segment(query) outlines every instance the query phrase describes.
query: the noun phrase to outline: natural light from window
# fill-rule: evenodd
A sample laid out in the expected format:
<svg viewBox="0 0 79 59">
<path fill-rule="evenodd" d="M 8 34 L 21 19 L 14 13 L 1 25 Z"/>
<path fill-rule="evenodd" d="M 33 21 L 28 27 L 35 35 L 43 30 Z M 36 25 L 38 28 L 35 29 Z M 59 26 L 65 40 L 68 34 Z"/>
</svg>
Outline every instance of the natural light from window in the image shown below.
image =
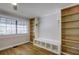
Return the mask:
<svg viewBox="0 0 79 59">
<path fill-rule="evenodd" d="M 28 30 L 27 25 L 25 20 L 21 21 L 8 18 L 4 17 L 0 17 L 0 35 L 4 35 L 15 34 L 24 34 L 28 33 Z"/>
</svg>

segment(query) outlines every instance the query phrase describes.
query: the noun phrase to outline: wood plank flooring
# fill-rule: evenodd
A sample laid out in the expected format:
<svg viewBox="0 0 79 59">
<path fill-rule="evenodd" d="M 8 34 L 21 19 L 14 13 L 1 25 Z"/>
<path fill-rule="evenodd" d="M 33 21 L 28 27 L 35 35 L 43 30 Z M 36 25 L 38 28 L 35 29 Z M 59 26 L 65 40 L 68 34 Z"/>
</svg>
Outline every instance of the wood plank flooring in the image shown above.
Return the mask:
<svg viewBox="0 0 79 59">
<path fill-rule="evenodd" d="M 1 51 L 0 50 L 0 55 L 53 55 L 55 54 L 46 50 L 33 45 L 34 44 L 28 43 L 26 44 L 20 45 L 16 47 L 11 48 Z"/>
</svg>

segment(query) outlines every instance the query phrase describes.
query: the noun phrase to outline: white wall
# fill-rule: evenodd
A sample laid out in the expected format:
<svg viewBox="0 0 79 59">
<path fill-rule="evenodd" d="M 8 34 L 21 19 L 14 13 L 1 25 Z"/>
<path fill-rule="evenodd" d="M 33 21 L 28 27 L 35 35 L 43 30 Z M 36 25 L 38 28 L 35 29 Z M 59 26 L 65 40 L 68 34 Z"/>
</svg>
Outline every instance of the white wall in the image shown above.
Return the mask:
<svg viewBox="0 0 79 59">
<path fill-rule="evenodd" d="M 51 40 L 55 39 L 58 40 L 58 20 L 56 19 L 56 15 L 55 14 L 53 15 L 54 14 L 46 16 L 45 16 L 40 19 L 39 22 L 40 20 L 39 31 L 39 37 L 40 37 Z"/>
<path fill-rule="evenodd" d="M 59 41 L 59 36 L 60 38 L 59 34 L 60 36 L 60 23 L 59 22 L 61 17 L 59 17 L 60 15 L 60 11 L 58 11 L 52 14 L 49 14 L 49 15 L 41 17 L 39 21 L 40 22 L 39 25 L 39 38 L 42 38 L 50 40 L 54 40 Z"/>
<path fill-rule="evenodd" d="M 9 11 L 13 11 L 13 5 L 9 3 L 0 3 L 0 9 L 1 9 Z"/>
<path fill-rule="evenodd" d="M 39 38 L 37 40 L 45 41 L 52 44 L 57 45 L 58 45 L 59 49 L 59 52 L 57 53 L 60 53 L 61 47 L 61 34 L 60 36 L 61 32 L 61 22 L 60 24 L 61 18 L 61 14 L 60 9 L 56 10 L 55 12 L 41 17 L 39 20 L 40 24 L 39 22 Z"/>
<path fill-rule="evenodd" d="M 0 50 L 6 49 L 11 47 L 15 46 L 29 42 L 28 38 L 28 34 L 26 35 L 10 35 L 4 36 L 0 36 Z"/>
</svg>

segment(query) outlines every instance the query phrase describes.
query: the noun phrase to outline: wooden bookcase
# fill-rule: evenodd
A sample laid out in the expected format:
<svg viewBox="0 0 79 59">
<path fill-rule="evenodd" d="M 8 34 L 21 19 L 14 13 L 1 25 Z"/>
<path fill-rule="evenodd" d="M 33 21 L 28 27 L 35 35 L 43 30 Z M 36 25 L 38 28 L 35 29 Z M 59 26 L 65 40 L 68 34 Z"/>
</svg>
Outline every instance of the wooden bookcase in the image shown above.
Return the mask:
<svg viewBox="0 0 79 59">
<path fill-rule="evenodd" d="M 62 22 L 61 20 L 62 26 L 61 24 L 62 30 L 62 53 L 65 54 L 71 54 L 75 55 L 73 54 L 79 55 L 79 5 L 76 6 L 75 6 L 68 8 L 64 9 L 61 11 L 62 15 Z"/>
<path fill-rule="evenodd" d="M 34 40 L 38 38 L 38 21 L 37 17 L 32 17 L 34 18 L 30 18 L 29 26 L 30 24 L 29 28 L 30 26 L 30 41 L 32 44 Z"/>
<path fill-rule="evenodd" d="M 35 38 L 34 31 L 34 26 L 35 18 L 30 18 L 30 24 L 29 22 L 30 28 L 30 42 L 33 43 L 33 39 Z"/>
</svg>

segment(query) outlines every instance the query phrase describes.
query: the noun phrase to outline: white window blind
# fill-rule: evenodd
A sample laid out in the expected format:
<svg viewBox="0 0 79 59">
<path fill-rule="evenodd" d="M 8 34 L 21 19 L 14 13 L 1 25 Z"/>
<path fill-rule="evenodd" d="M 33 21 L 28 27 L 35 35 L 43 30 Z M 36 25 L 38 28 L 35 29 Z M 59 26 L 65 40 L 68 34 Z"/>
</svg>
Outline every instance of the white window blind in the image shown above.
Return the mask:
<svg viewBox="0 0 79 59">
<path fill-rule="evenodd" d="M 26 24 L 26 20 L 20 21 L 19 19 L 18 21 L 15 19 L 8 18 L 4 17 L 0 17 L 0 35 L 4 35 L 15 34 L 24 34 L 28 33 L 28 29 Z M 16 22 L 17 22 L 17 23 L 16 24 Z"/>
</svg>

